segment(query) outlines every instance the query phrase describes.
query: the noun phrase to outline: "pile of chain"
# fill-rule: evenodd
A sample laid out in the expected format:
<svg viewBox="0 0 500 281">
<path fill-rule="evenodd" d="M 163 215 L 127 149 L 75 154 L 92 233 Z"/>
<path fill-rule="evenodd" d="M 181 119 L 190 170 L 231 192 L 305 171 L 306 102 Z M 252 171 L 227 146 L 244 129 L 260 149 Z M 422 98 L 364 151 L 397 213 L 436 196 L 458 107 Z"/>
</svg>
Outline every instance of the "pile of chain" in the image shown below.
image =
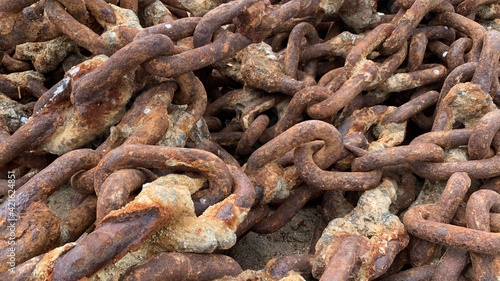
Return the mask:
<svg viewBox="0 0 500 281">
<path fill-rule="evenodd" d="M 0 280 L 181 280 L 386 280 L 500 280 L 500 5 L 497 0 L 401 0 L 391 1 L 359 0 L 293 0 L 280 2 L 264 0 L 17 0 L 0 0 L 0 155 L 2 204 L 0 211 Z M 263 270 L 242 270 L 239 264 L 226 254 L 246 232 L 272 233 L 284 226 L 309 202 L 317 202 L 322 218 L 314 232 L 310 252 L 271 259 Z"/>
</svg>

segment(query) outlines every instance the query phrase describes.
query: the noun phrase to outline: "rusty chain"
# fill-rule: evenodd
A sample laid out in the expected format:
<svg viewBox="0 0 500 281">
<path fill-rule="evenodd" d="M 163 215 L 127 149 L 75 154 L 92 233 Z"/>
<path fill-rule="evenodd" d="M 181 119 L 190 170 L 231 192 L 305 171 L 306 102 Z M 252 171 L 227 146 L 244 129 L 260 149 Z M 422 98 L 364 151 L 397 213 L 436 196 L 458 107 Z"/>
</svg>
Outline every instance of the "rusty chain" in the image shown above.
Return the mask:
<svg viewBox="0 0 500 281">
<path fill-rule="evenodd" d="M 496 280 L 500 279 L 500 12 L 498 1 L 454 0 L 338 0 L 230 0 L 30 0 L 14 1 L 0 0 L 0 239 L 0 280 Z M 305 208 L 316 207 L 321 217 L 310 239 L 310 252 L 271 258 L 264 268 L 245 269 L 228 252 L 250 232 L 272 234 L 285 226 Z"/>
</svg>

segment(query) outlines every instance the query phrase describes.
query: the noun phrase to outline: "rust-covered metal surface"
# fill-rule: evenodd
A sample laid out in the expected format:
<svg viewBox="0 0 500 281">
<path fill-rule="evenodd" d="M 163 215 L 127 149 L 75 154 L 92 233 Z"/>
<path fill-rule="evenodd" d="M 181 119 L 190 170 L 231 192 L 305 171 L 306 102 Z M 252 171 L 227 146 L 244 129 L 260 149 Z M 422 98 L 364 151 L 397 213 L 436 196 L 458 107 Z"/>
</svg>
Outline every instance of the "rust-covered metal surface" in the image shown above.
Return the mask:
<svg viewBox="0 0 500 281">
<path fill-rule="evenodd" d="M 0 280 L 272 280 L 500 280 L 500 4 L 496 1 L 442 0 L 289 0 L 177 0 L 31 0 L 0 2 Z M 303 242 L 299 252 L 282 255 L 261 255 L 260 268 L 248 268 L 240 243 L 248 234 L 258 247 L 258 239 L 286 230 Z M 294 220 L 305 209 L 315 208 L 317 215 Z"/>
</svg>

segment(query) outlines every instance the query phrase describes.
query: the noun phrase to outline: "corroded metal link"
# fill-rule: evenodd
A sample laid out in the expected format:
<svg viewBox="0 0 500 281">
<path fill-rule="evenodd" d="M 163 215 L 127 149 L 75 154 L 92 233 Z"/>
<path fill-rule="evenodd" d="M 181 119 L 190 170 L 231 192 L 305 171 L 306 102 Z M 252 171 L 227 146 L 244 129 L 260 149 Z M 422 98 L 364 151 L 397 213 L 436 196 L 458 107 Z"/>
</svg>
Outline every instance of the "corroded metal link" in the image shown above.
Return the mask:
<svg viewBox="0 0 500 281">
<path fill-rule="evenodd" d="M 400 106 L 390 114 L 382 120 L 382 124 L 395 123 L 400 123 L 405 121 L 409 119 L 413 116 L 431 106 L 437 102 L 439 95 L 439 93 L 435 91 L 429 91 L 421 95 L 412 99 L 406 103 Z"/>
<path fill-rule="evenodd" d="M 500 212 L 500 194 L 490 190 L 480 190 L 473 193 L 468 200 L 466 210 L 466 220 L 468 228 L 490 232 L 490 212 Z M 497 278 L 500 271 L 499 257 L 497 253 L 491 256 L 478 254 L 472 252 L 471 254 L 472 268 L 475 280 L 486 280 L 491 279 L 493 280 Z"/>
<path fill-rule="evenodd" d="M 114 51 L 106 45 L 96 33 L 89 28 L 72 17 L 64 8 L 64 6 L 55 0 L 47 0 L 45 8 L 48 17 L 57 27 L 63 33 L 67 35 L 71 39 L 91 52 L 96 55 L 103 54 L 110 56 Z"/>
<path fill-rule="evenodd" d="M 187 18 L 182 18 L 168 23 L 164 23 L 145 28 L 139 31 L 135 36 L 135 38 L 140 38 L 152 34 L 162 34 L 168 36 L 172 41 L 176 41 L 190 36 L 192 35 L 196 27 L 200 23 L 201 18 L 197 17 L 191 17 Z"/>
<path fill-rule="evenodd" d="M 317 102 L 322 101 L 329 97 L 333 93 L 327 89 L 329 88 L 317 86 L 310 86 L 312 87 L 307 87 L 295 93 L 293 97 L 288 104 L 283 114 L 283 118 L 279 119 L 275 127 L 274 131 L 276 136 L 282 133 L 292 126 L 299 122 L 301 116 L 309 104 L 313 102 Z"/>
<path fill-rule="evenodd" d="M 443 223 L 449 223 L 454 216 L 457 210 L 470 186 L 471 182 L 470 178 L 464 173 L 454 173 L 448 181 L 438 201 L 433 205 L 432 209 L 433 211 L 427 219 L 428 220 Z M 435 251 L 437 250 L 437 245 L 424 240 L 414 240 L 410 245 L 410 261 L 415 266 L 420 266 L 428 263 L 433 259 Z"/>
<path fill-rule="evenodd" d="M 406 10 L 403 16 L 397 19 L 394 23 L 396 27 L 389 37 L 385 41 L 382 46 L 383 46 L 382 51 L 388 54 L 393 53 L 402 47 L 404 43 L 411 35 L 413 31 L 417 26 L 425 15 L 430 11 L 441 5 L 441 4 L 446 1 L 442 0 L 437 1 L 429 0 L 416 0 L 411 6 L 408 10 Z"/>
<path fill-rule="evenodd" d="M 163 56 L 158 57 L 145 64 L 144 67 L 150 74 L 165 77 L 175 77 L 187 72 L 197 70 L 212 64 L 217 61 L 227 58 L 249 45 L 251 41 L 243 35 L 237 34 L 228 35 L 224 34 L 216 39 L 211 43 L 195 49 L 167 57 Z"/>
<path fill-rule="evenodd" d="M 468 152 L 471 159 L 484 159 L 488 153 L 491 145 L 495 136 L 500 129 L 500 109 L 497 109 L 486 114 L 480 119 L 472 131 L 469 139 L 468 146 Z"/>
<path fill-rule="evenodd" d="M 82 149 L 78 150 L 72 151 L 58 158 L 47 167 L 41 171 L 20 188 L 16 192 L 18 203 L 15 209 L 22 214 L 33 202 L 39 201 L 45 199 L 57 189 L 68 181 L 75 172 L 84 169 L 88 169 L 95 166 L 99 160 L 99 156 L 95 151 L 88 149 Z M 7 216 L 8 210 L 7 202 L 5 202 L 0 209 L 0 216 Z"/>
<path fill-rule="evenodd" d="M 299 211 L 315 194 L 315 192 L 306 186 L 302 185 L 300 187 L 293 189 L 291 195 L 269 216 L 261 220 L 255 225 L 251 229 L 251 231 L 260 234 L 266 234 L 275 232 L 289 222 Z"/>
<path fill-rule="evenodd" d="M 23 0 L 15 1 L 3 0 L 1 1 L 0 2 L 0 12 L 17 12 L 21 11 L 26 7 L 31 5 L 38 1 L 39 0 Z"/>
<path fill-rule="evenodd" d="M 216 279 L 225 276 L 236 276 L 242 272 L 240 265 L 234 260 L 228 256 L 216 254 L 171 253 L 161 253 L 132 268 L 123 279 L 127 281 L 140 280 L 183 280 L 187 281 L 191 280 L 208 281 Z"/>
<path fill-rule="evenodd" d="M 407 71 L 414 71 L 418 69 L 422 64 L 424 57 L 425 51 L 427 47 L 428 40 L 424 33 L 416 33 L 411 37 L 411 41 L 409 47 L 408 56 Z"/>
<path fill-rule="evenodd" d="M 382 171 L 379 169 L 368 172 L 364 171 L 360 172 L 325 171 L 316 165 L 312 157 L 313 151 L 310 145 L 301 145 L 295 149 L 295 160 L 294 162 L 301 177 L 304 181 L 316 189 L 326 190 L 362 191 L 376 187 L 380 182 L 382 175 Z"/>
<path fill-rule="evenodd" d="M 302 38 L 306 38 L 310 45 L 319 43 L 319 37 L 315 28 L 311 24 L 307 23 L 298 23 L 290 33 L 284 59 L 284 73 L 292 78 L 297 79 L 297 72 L 299 64 L 301 44 Z M 316 66 L 312 65 L 312 69 L 313 73 L 308 73 L 310 76 L 315 77 L 315 70 Z M 311 61 L 307 64 L 316 64 L 316 61 Z"/>
<path fill-rule="evenodd" d="M 285 256 L 271 260 L 266 265 L 266 272 L 271 278 L 275 279 L 280 280 L 286 276 L 289 272 L 293 270 L 294 272 L 303 273 L 301 272 L 308 273 L 311 271 L 311 263 L 312 255 L 306 254 L 297 254 L 293 255 Z"/>
<path fill-rule="evenodd" d="M 498 62 L 500 58 L 500 31 L 492 30 L 485 33 L 483 45 L 478 62 L 478 64 L 471 82 L 479 86 L 479 87 L 484 93 L 488 94 L 493 95 L 497 93 L 490 93 L 492 85 L 493 79 L 498 77 L 498 73 L 494 70 L 498 70 Z"/>
<path fill-rule="evenodd" d="M 96 94 L 112 87 L 128 72 L 142 63 L 160 55 L 165 55 L 173 53 L 173 44 L 169 37 L 159 34 L 147 36 L 134 41 L 114 53 L 105 63 L 79 79 L 74 83 L 72 96 L 74 104 L 77 110 L 84 114 L 89 114 L 87 107 L 91 104 L 98 104 L 104 102 L 100 96 Z"/>
<path fill-rule="evenodd" d="M 208 179 L 210 183 L 210 189 L 199 191 L 198 195 L 202 198 L 195 202 L 196 213 L 200 213 L 211 205 L 223 199 L 230 193 L 232 185 L 232 179 L 227 177 L 229 173 L 225 164 L 218 158 L 214 155 L 208 152 L 195 149 L 190 149 L 170 147 L 163 147 L 148 145 L 122 145 L 105 155 L 98 165 L 95 174 L 94 187 L 97 193 L 100 193 L 100 189 L 103 183 L 110 174 L 119 169 L 140 167 L 147 168 L 164 168 L 195 171 L 203 173 Z"/>
<path fill-rule="evenodd" d="M 213 35 L 222 25 L 229 23 L 236 17 L 240 14 L 245 12 L 252 6 L 261 0 L 239 0 L 233 1 L 223 4 L 205 14 L 197 25 L 194 31 L 193 38 L 193 44 L 195 48 L 197 48 L 210 43 Z"/>
<path fill-rule="evenodd" d="M 405 227 L 409 233 L 421 239 L 455 248 L 465 249 L 472 252 L 489 255 L 498 255 L 500 252 L 500 235 L 497 233 L 493 233 L 466 228 L 443 223 L 435 222 L 427 220 L 423 217 L 428 217 L 432 212 L 432 207 L 425 205 L 411 207 L 405 214 L 404 219 Z"/>
<path fill-rule="evenodd" d="M 355 171 L 364 172 L 382 168 L 382 167 L 407 163 L 424 162 L 440 162 L 444 160 L 444 151 L 438 145 L 421 143 L 422 144 L 418 144 L 407 146 L 399 146 L 371 152 L 355 159 L 352 164 L 352 170 Z"/>
<path fill-rule="evenodd" d="M 299 123 L 276 137 L 254 152 L 248 159 L 246 171 L 249 172 L 256 170 L 268 163 L 279 158 L 289 151 L 305 142 L 321 139 L 325 141 L 325 146 L 313 156 L 315 162 L 320 167 L 327 167 L 335 162 L 341 156 L 343 146 L 340 134 L 335 127 L 327 123 L 320 121 L 312 120 Z"/>
<path fill-rule="evenodd" d="M 469 38 L 463 37 L 465 38 L 460 38 L 453 42 L 450 46 L 449 51 L 447 54 L 446 59 L 448 70 L 449 71 L 451 71 L 463 64 L 465 63 L 465 53 L 471 49 L 472 45 L 472 40 Z"/>
<path fill-rule="evenodd" d="M 357 260 L 363 249 L 363 244 L 367 242 L 361 237 L 359 236 L 348 236 L 336 242 L 338 244 L 338 248 L 333 252 L 329 258 L 328 265 L 319 280 L 327 281 L 328 280 L 337 281 L 344 280 L 348 279 L 356 265 Z"/>
<path fill-rule="evenodd" d="M 448 248 L 441 258 L 435 270 L 431 280 L 434 281 L 444 280 L 448 278 L 455 280 L 459 280 L 461 274 L 463 270 L 469 261 L 468 253 L 466 250 L 454 248 Z"/>
<path fill-rule="evenodd" d="M 479 60 L 481 50 L 483 42 L 484 37 L 486 34 L 486 30 L 484 27 L 470 19 L 458 14 L 450 12 L 445 12 L 436 16 L 430 23 L 432 25 L 443 25 L 451 27 L 458 31 L 466 33 L 472 40 L 472 45 L 471 49 L 468 54 L 467 62 L 474 62 Z"/>
<path fill-rule="evenodd" d="M 270 121 L 268 116 L 264 115 L 259 115 L 251 124 L 251 125 L 244 133 L 238 143 L 236 149 L 236 153 L 241 155 L 250 154 L 252 151 L 252 147 L 257 141 L 262 134 L 268 126 Z"/>
<path fill-rule="evenodd" d="M 145 183 L 151 180 L 148 175 L 139 169 L 124 169 L 113 172 L 103 183 L 99 191 L 96 210 L 96 221 L 99 222 L 112 211 L 119 209 L 127 204 L 130 195 L 133 191 L 138 189 Z"/>
</svg>

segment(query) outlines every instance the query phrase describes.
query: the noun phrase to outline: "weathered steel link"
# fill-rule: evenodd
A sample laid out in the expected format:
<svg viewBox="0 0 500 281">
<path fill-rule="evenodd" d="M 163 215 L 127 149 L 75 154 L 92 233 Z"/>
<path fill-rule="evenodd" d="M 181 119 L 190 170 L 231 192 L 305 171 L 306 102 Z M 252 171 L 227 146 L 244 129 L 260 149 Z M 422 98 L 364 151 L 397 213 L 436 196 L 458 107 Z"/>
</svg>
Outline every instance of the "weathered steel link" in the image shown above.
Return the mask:
<svg viewBox="0 0 500 281">
<path fill-rule="evenodd" d="M 500 278 L 500 197 L 500 56 L 499 3 L 491 0 L 338 0 L 121 0 L 0 0 L 0 226 L 0 280 L 271 280 L 495 280 Z"/>
</svg>

